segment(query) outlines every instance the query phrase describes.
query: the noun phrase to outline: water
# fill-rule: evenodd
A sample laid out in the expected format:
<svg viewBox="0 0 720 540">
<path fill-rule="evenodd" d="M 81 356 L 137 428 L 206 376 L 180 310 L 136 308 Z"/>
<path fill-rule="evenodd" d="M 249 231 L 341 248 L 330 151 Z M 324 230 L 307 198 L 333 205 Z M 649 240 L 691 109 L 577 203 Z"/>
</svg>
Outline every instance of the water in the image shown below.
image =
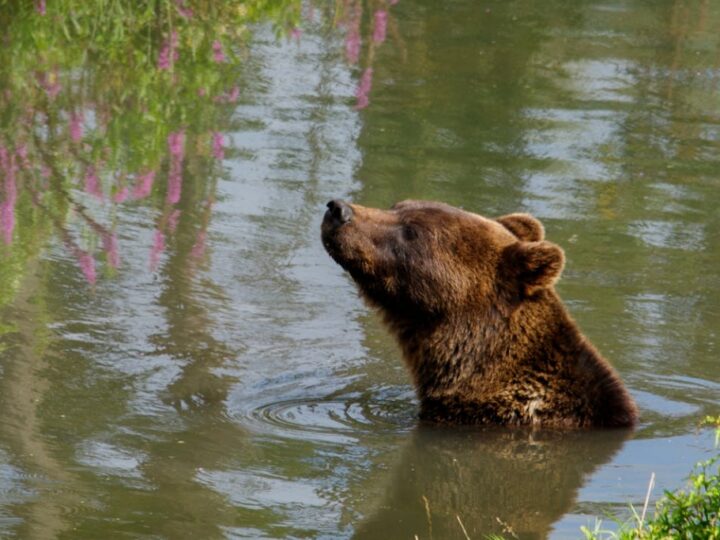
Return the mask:
<svg viewBox="0 0 720 540">
<path fill-rule="evenodd" d="M 145 110 L 122 98 L 123 81 L 145 75 L 116 60 L 90 55 L 83 70 L 63 72 L 63 59 L 45 60 L 45 71 L 9 47 L 15 62 L 4 62 L 0 142 L 15 157 L 15 204 L 5 169 L 3 239 L 0 251 L 0 536 L 22 538 L 463 538 L 498 532 L 523 538 L 579 538 L 579 528 L 610 512 L 628 515 L 628 503 L 641 505 L 652 472 L 660 490 L 681 487 L 694 462 L 712 455 L 712 433 L 697 427 L 701 417 L 718 413 L 720 329 L 718 142 L 720 134 L 718 6 L 704 1 L 533 2 L 403 1 L 389 7 L 385 36 L 368 4 L 284 4 L 286 11 L 261 14 L 232 61 L 185 64 L 188 31 L 182 34 L 178 78 L 148 82 Z M 319 226 L 326 201 L 336 196 L 383 208 L 406 197 L 443 200 L 490 216 L 517 211 L 533 212 L 567 253 L 567 267 L 558 289 L 585 333 L 617 367 L 640 406 L 643 421 L 634 433 L 529 433 L 490 429 L 437 429 L 417 426 L 417 403 L 396 346 L 319 243 Z M 174 158 L 166 137 L 183 130 L 183 159 Z M 157 172 L 150 195 L 134 193 L 148 170 Z M 173 163 L 181 167 L 181 192 L 176 202 L 171 195 Z M 10 44 L 21 46 L 29 28 L 16 23 Z M 191 81 L 210 95 L 175 92 Z M 82 112 L 82 132 L 76 142 L 70 126 Z M 219 24 L 224 14 L 209 12 L 203 24 Z M 35 12 L 22 15 L 42 30 Z M 229 56 L 235 36 L 222 41 Z M 25 144 L 30 165 L 23 165 L 21 145 Z M 157 54 L 169 34 L 156 38 Z M 62 86 L 53 98 L 55 76 Z"/>
</svg>

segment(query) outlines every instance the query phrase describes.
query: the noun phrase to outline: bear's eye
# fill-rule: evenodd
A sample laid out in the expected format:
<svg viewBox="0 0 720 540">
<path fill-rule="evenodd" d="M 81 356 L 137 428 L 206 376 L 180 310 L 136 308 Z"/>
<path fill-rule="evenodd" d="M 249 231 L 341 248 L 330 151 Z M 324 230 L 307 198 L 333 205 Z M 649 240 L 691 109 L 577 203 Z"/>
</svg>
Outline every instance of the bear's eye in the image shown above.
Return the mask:
<svg viewBox="0 0 720 540">
<path fill-rule="evenodd" d="M 405 224 L 402 229 L 402 235 L 404 240 L 409 241 L 415 240 L 418 236 L 417 230 L 414 226 Z"/>
</svg>

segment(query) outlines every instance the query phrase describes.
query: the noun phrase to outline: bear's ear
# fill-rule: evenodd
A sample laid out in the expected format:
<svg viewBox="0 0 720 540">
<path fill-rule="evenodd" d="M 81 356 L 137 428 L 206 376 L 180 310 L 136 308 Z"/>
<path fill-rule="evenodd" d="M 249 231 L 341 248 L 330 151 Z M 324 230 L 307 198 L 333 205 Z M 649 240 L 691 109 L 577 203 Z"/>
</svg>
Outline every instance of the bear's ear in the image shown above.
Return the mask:
<svg viewBox="0 0 720 540">
<path fill-rule="evenodd" d="M 496 220 L 516 236 L 519 240 L 537 242 L 543 240 L 545 233 L 542 223 L 531 215 L 524 213 L 514 213 L 497 218 Z"/>
<path fill-rule="evenodd" d="M 531 296 L 542 289 L 552 286 L 558 279 L 562 271 L 565 259 L 563 250 L 557 245 L 547 241 L 531 242 L 524 242 L 520 241 L 510 245 L 504 251 L 506 270 L 507 274 L 515 277 L 527 296 Z"/>
</svg>

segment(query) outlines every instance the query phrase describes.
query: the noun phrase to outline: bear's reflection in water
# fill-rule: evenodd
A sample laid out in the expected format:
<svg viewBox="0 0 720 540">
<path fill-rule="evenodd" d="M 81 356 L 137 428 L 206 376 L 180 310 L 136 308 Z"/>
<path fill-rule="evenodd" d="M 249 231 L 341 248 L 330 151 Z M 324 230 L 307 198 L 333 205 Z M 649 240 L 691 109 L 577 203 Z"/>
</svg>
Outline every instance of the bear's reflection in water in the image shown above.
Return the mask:
<svg viewBox="0 0 720 540">
<path fill-rule="evenodd" d="M 500 534 L 506 538 L 543 539 L 550 533 L 553 523 L 572 508 L 579 490 L 592 472 L 612 458 L 631 433 L 626 430 L 532 432 L 518 429 L 455 429 L 421 426 L 416 429 L 389 479 L 387 493 L 375 513 L 357 525 L 355 539 L 429 539 L 442 540 L 483 538 L 487 535 Z"/>
</svg>

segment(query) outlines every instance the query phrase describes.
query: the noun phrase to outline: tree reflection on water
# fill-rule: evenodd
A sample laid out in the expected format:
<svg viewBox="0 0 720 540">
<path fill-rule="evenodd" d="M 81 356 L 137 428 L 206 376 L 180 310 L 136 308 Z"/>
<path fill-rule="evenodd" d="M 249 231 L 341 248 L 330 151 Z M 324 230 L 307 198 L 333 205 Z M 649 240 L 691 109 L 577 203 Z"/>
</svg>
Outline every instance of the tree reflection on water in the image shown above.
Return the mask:
<svg viewBox="0 0 720 540">
<path fill-rule="evenodd" d="M 118 240 L 119 206 L 145 203 L 156 209 L 153 240 L 148 257 L 149 267 L 154 270 L 183 213 L 179 203 L 184 191 L 192 193 L 193 206 L 209 212 L 214 199 L 214 183 L 226 151 L 222 129 L 240 95 L 238 69 L 249 24 L 268 15 L 280 30 L 296 26 L 300 16 L 300 2 L 293 0 L 236 4 L 199 2 L 190 7 L 184 0 L 167 3 L 82 2 L 69 0 L 31 6 L 18 2 L 4 2 L 0 22 L 5 29 L 0 59 L 0 87 L 2 91 L 0 142 L 0 224 L 3 244 L 39 248 L 51 229 L 55 230 L 90 284 L 96 282 L 96 262 L 101 259 L 110 272 L 120 264 L 122 242 Z M 203 255 L 208 219 L 197 220 L 196 241 L 190 256 L 198 258 Z M 0 265 L 15 257 L 31 256 L 26 248 L 5 249 Z M 203 174 L 184 174 L 189 166 Z"/>
<path fill-rule="evenodd" d="M 96 283 L 98 261 L 110 275 L 122 262 L 122 242 L 119 237 L 122 207 L 142 204 L 154 207 L 154 230 L 146 264 L 155 272 L 184 212 L 201 209 L 195 228 L 195 242 L 189 257 L 200 260 L 204 253 L 216 179 L 226 156 L 233 158 L 225 132 L 234 106 L 241 97 L 243 49 L 251 23 L 270 19 L 279 34 L 301 39 L 301 20 L 314 21 L 318 8 L 294 0 L 245 2 L 241 4 L 206 2 L 124 2 L 64 0 L 50 4 L 1 1 L 0 25 L 5 29 L 0 57 L 0 83 L 3 98 L 0 107 L 0 230 L 4 245 L 21 244 L 36 253 L 51 230 L 55 230 L 90 285 Z M 359 0 L 341 0 L 321 6 L 326 19 L 345 34 L 345 53 L 349 63 L 361 62 L 363 3 Z M 366 53 L 356 96 L 358 109 L 368 106 L 375 49 L 386 39 L 390 1 L 367 7 Z M 0 264 L 31 257 L 28 249 L 5 249 Z M 192 192 L 192 201 L 180 201 Z"/>
</svg>

